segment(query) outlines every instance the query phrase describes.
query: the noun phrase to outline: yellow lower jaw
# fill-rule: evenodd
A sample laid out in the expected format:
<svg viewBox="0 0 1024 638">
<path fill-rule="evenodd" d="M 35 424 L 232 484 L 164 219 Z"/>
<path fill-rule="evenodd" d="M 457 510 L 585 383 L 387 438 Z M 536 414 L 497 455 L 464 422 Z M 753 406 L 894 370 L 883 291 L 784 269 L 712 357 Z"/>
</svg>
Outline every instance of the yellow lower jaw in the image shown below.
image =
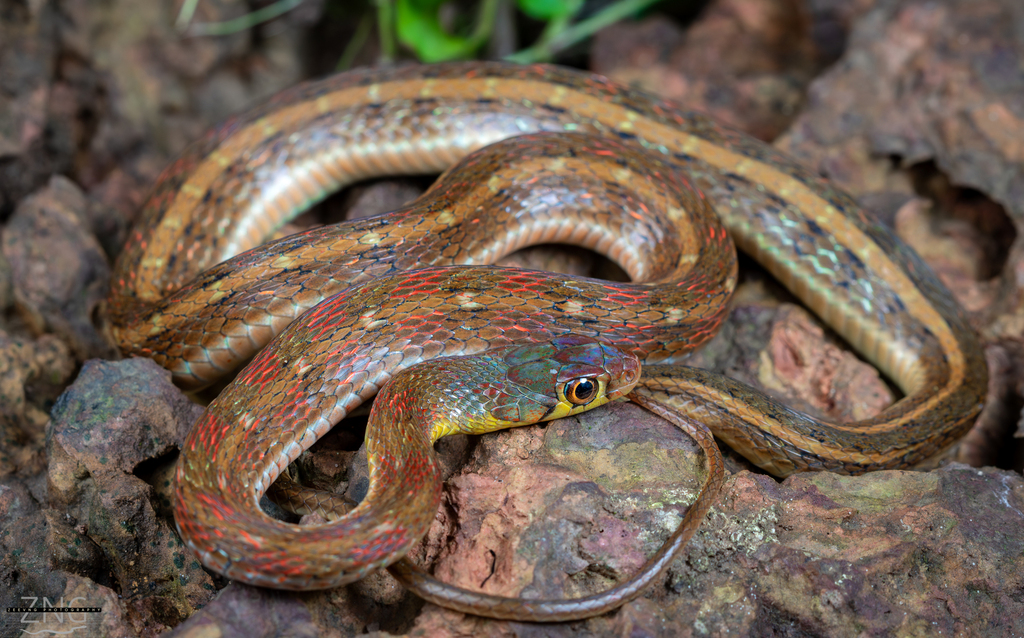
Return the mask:
<svg viewBox="0 0 1024 638">
<path fill-rule="evenodd" d="M 472 422 L 459 424 L 453 421 L 441 420 L 435 423 L 430 433 L 432 443 L 445 436 L 461 433 L 470 434 L 481 434 L 524 425 L 523 423 L 506 421 L 487 416 L 475 418 Z M 576 405 L 560 400 L 543 421 L 549 421 L 584 412 L 608 403 L 610 399 L 606 396 L 602 396 L 585 405 Z"/>
<path fill-rule="evenodd" d="M 609 401 L 604 395 L 585 405 L 576 405 L 560 401 L 543 420 L 548 421 L 576 414 L 587 411 L 605 404 Z"/>
</svg>

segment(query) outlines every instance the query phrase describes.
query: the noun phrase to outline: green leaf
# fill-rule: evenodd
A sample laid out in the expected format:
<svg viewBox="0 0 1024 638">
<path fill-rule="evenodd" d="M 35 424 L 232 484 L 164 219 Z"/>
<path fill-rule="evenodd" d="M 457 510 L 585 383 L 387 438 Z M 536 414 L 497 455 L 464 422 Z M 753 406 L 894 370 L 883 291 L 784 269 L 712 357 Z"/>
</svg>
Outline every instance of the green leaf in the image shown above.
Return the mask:
<svg viewBox="0 0 1024 638">
<path fill-rule="evenodd" d="M 517 0 L 517 4 L 520 10 L 533 19 L 544 21 L 549 21 L 554 19 L 573 15 L 579 10 L 582 5 L 583 0 Z"/>
<path fill-rule="evenodd" d="M 399 41 L 414 51 L 421 61 L 429 63 L 470 57 L 480 44 L 469 39 L 451 35 L 443 29 L 438 18 L 438 10 L 445 0 L 398 0 L 396 7 L 396 30 Z"/>
</svg>

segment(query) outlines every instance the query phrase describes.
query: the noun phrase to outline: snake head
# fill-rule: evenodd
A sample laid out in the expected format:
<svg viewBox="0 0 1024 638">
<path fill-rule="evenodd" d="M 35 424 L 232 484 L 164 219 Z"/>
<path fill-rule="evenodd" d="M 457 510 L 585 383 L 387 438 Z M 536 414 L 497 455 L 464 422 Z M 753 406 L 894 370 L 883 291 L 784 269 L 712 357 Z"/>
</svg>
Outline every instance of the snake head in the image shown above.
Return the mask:
<svg viewBox="0 0 1024 638">
<path fill-rule="evenodd" d="M 491 417 L 505 423 L 505 427 L 555 419 L 589 410 L 624 396 L 629 393 L 640 379 L 640 364 L 635 356 L 616 347 L 589 337 L 566 335 L 548 341 L 512 347 L 503 355 L 503 361 L 507 366 L 504 400 L 490 411 Z"/>
</svg>

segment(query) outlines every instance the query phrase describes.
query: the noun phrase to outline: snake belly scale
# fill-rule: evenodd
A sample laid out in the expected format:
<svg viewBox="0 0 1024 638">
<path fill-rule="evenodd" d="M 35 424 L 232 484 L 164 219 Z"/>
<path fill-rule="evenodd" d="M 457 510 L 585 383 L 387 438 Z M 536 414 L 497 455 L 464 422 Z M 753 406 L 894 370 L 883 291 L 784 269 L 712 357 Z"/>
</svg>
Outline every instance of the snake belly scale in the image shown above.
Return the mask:
<svg viewBox="0 0 1024 638">
<path fill-rule="evenodd" d="M 256 354 L 252 362 L 209 408 L 187 439 L 178 473 L 176 518 L 183 537 L 208 567 L 247 582 L 290 588 L 334 586 L 399 557 L 400 553 L 371 552 L 361 568 L 332 564 L 302 539 L 330 536 L 331 525 L 306 529 L 275 522 L 259 510 L 258 498 L 296 456 L 400 370 L 432 357 L 467 354 L 571 333 L 594 336 L 640 358 L 645 367 L 636 393 L 706 423 L 732 447 L 777 476 L 814 468 L 853 472 L 912 466 L 950 447 L 969 429 L 981 408 L 988 377 L 983 354 L 964 313 L 918 257 L 838 190 L 765 145 L 658 99 L 594 76 L 553 67 L 470 63 L 353 72 L 302 85 L 219 127 L 191 147 L 162 175 L 115 269 L 109 307 L 116 335 L 125 353 L 152 357 L 171 370 L 180 386 L 200 388 Z M 822 423 L 725 377 L 677 365 L 720 324 L 736 267 L 717 222 L 703 222 L 710 201 L 730 236 L 902 389 L 906 397 L 873 419 L 849 424 Z M 645 202 L 614 218 L 604 211 L 589 220 L 572 207 L 521 232 L 476 207 L 489 196 L 520 192 L 504 181 L 493 159 L 452 172 L 426 194 L 429 210 L 359 221 L 342 232 L 322 229 L 253 249 L 290 217 L 344 184 L 378 174 L 440 172 L 473 150 L 507 138 L 544 131 L 598 136 L 585 146 L 600 175 L 602 194 L 576 193 L 569 200 L 615 199 L 617 174 L 644 191 L 642 174 L 668 178 L 679 198 L 659 217 L 646 203 L 649 195 L 628 193 L 621 197 Z M 483 267 L 511 249 L 541 241 L 572 241 L 606 252 L 624 266 L 635 283 L 621 284 Z M 572 176 L 580 155 L 571 150 L 543 169 Z M 655 246 L 692 250 L 689 257 L 661 257 Z M 641 154 L 654 163 L 636 171 L 622 164 Z M 691 194 L 689 181 L 707 196 Z"/>
</svg>

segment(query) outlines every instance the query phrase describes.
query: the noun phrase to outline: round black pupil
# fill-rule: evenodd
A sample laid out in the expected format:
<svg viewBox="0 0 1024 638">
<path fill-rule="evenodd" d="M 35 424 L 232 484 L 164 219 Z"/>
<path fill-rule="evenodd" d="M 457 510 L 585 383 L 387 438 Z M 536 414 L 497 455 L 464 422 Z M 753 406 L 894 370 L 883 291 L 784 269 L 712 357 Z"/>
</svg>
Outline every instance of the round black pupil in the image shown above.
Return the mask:
<svg viewBox="0 0 1024 638">
<path fill-rule="evenodd" d="M 590 397 L 594 390 L 594 385 L 592 381 L 588 380 L 578 381 L 573 389 L 573 393 L 577 399 L 583 400 Z"/>
</svg>

